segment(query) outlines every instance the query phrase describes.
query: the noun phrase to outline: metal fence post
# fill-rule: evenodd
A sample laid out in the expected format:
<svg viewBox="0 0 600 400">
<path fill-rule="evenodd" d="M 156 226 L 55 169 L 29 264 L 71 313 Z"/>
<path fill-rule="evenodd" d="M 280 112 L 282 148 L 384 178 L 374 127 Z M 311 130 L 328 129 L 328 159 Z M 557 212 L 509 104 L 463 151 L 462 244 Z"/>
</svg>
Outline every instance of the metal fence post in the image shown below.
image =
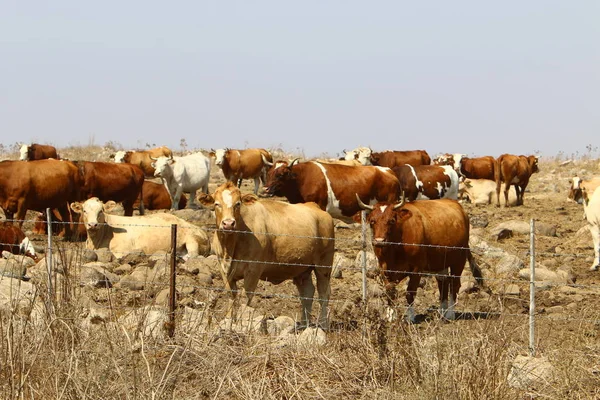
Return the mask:
<svg viewBox="0 0 600 400">
<path fill-rule="evenodd" d="M 367 245 L 367 233 L 366 214 L 366 210 L 361 210 L 361 218 L 362 240 L 362 299 L 364 304 L 366 305 L 367 297 L 367 251 L 366 253 Z"/>
<path fill-rule="evenodd" d="M 53 261 L 52 234 L 52 216 L 51 209 L 47 207 L 46 211 L 47 215 L 47 248 L 46 255 L 47 277 L 47 298 L 46 305 L 47 311 L 50 315 L 54 316 L 53 303 L 54 294 L 52 281 Z"/>
<path fill-rule="evenodd" d="M 530 294 L 529 317 L 529 350 L 530 356 L 534 357 L 536 352 L 535 349 L 535 220 L 531 218 L 530 225 Z"/>
<path fill-rule="evenodd" d="M 169 304 L 169 312 L 168 335 L 170 338 L 174 337 L 175 327 L 175 318 L 176 296 L 176 260 L 177 238 L 177 225 L 172 223 L 171 228 L 171 251 L 170 274 L 170 281 Z"/>
</svg>

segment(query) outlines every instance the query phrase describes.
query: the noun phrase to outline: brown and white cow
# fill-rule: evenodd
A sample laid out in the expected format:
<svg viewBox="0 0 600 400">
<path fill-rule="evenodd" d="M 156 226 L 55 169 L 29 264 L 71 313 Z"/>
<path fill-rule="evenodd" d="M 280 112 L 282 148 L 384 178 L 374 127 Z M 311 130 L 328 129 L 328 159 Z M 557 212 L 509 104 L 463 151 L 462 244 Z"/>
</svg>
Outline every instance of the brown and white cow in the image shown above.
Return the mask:
<svg viewBox="0 0 600 400">
<path fill-rule="evenodd" d="M 171 198 L 168 191 L 164 185 L 147 180 L 145 180 L 142 189 L 142 195 L 143 205 L 145 210 L 154 210 L 171 209 Z M 183 209 L 187 206 L 187 201 L 186 197 L 182 195 L 179 200 L 178 209 Z M 139 209 L 140 205 L 139 199 L 136 199 L 134 206 L 135 209 Z"/>
<path fill-rule="evenodd" d="M 171 251 L 171 225 L 177 225 L 177 252 L 187 257 L 194 257 L 200 255 L 206 256 L 210 251 L 210 244 L 207 233 L 203 229 L 169 213 L 157 213 L 141 216 L 123 216 L 108 214 L 117 204 L 112 201 L 105 203 L 94 197 L 83 202 L 71 202 L 71 208 L 76 212 L 81 214 L 87 231 L 87 238 L 86 247 L 93 250 L 107 248 L 119 259 L 134 250 L 140 250 L 146 254 L 150 255 L 158 251 Z"/>
<path fill-rule="evenodd" d="M 29 145 L 22 145 L 20 149 L 20 161 L 30 161 L 46 159 L 52 158 L 57 159 L 59 158 L 55 147 L 50 145 L 46 145 L 38 144 L 34 143 Z"/>
<path fill-rule="evenodd" d="M 70 162 L 50 159 L 26 162 L 18 161 L 6 161 L 0 162 L 0 206 L 9 220 L 15 218 L 20 221 L 18 226 L 22 226 L 27 210 L 44 211 L 48 208 L 56 208 L 65 221 L 68 217 L 68 202 L 80 199 L 81 178 L 77 166 Z M 65 225 L 64 233 L 70 235 L 71 231 L 69 226 Z"/>
<path fill-rule="evenodd" d="M 37 261 L 38 259 L 34 248 L 29 238 L 25 234 L 20 227 L 16 226 L 10 222 L 4 221 L 0 223 L 0 255 L 3 251 L 7 251 L 13 254 L 20 255 L 20 254 L 28 256 Z"/>
<path fill-rule="evenodd" d="M 215 157 L 215 164 L 221 168 L 226 179 L 235 183 L 240 187 L 243 179 L 254 179 L 255 186 L 254 193 L 258 193 L 259 186 L 261 179 L 264 186 L 266 179 L 266 170 L 272 165 L 273 159 L 269 151 L 259 148 L 239 150 L 226 148 L 224 149 L 211 150 L 208 156 Z"/>
<path fill-rule="evenodd" d="M 110 155 L 110 158 L 113 158 L 115 163 L 127 163 L 139 166 L 147 177 L 154 177 L 155 170 L 152 166 L 152 162 L 151 157 L 156 158 L 163 156 L 168 157 L 172 157 L 173 155 L 171 150 L 167 146 L 162 146 L 151 149 L 142 151 L 118 151 L 114 154 Z"/>
<path fill-rule="evenodd" d="M 579 204 L 583 204 L 583 190 L 586 190 L 588 194 L 592 194 L 600 185 L 600 177 L 594 177 L 588 180 L 584 180 L 576 176 L 570 180 L 570 187 L 568 195 L 568 200 L 577 202 Z"/>
<path fill-rule="evenodd" d="M 421 199 L 436 199 L 445 198 L 457 200 L 458 196 L 459 180 L 456 171 L 450 165 L 422 165 L 418 166 L 405 165 L 392 168 L 392 170 L 398 179 L 402 191 L 407 201 L 411 201 Z"/>
<path fill-rule="evenodd" d="M 211 245 L 218 258 L 224 283 L 235 301 L 237 288 L 236 281 L 243 279 L 247 306 L 251 302 L 259 280 L 265 280 L 277 285 L 291 278 L 298 290 L 302 305 L 301 322 L 305 327 L 309 323 L 315 288 L 312 279 L 311 272 L 315 273 L 320 306 L 319 324 L 324 328 L 328 328 L 328 303 L 330 295 L 330 278 L 334 252 L 334 227 L 332 217 L 324 212 L 314 203 L 294 204 L 269 200 L 260 200 L 253 194 L 242 195 L 239 189 L 231 181 L 219 186 L 213 195 L 199 194 L 198 201 L 205 206 L 214 208 L 217 228 Z"/>
<path fill-rule="evenodd" d="M 538 164 L 538 158 L 532 155 L 528 156 L 521 155 L 519 156 L 508 154 L 502 154 L 496 161 L 495 174 L 497 201 L 497 206 L 500 206 L 499 198 L 502 183 L 504 183 L 505 207 L 509 206 L 508 195 L 510 186 L 514 185 L 517 195 L 517 205 L 522 205 L 524 192 L 529 182 L 531 175 L 539 171 Z"/>
<path fill-rule="evenodd" d="M 467 154 L 457 153 L 452 154 L 448 153 L 443 154 L 439 154 L 435 159 L 431 160 L 434 165 L 447 165 L 453 167 L 456 172 L 460 175 L 460 170 L 461 160 L 467 157 Z"/>
<path fill-rule="evenodd" d="M 407 202 L 403 199 L 399 202 L 381 202 L 372 206 L 361 203 L 361 207 L 370 211 L 368 218 L 372 231 L 374 249 L 386 288 L 392 298 L 395 298 L 395 285 L 409 276 L 406 298 L 408 305 L 406 316 L 409 321 L 414 322 L 415 318 L 413 304 L 422 274 L 436 273 L 440 295 L 440 311 L 445 318 L 454 319 L 454 308 L 461 283 L 461 274 L 468 259 L 473 275 L 480 284 L 482 280 L 482 274 L 473 257 L 469 248 L 469 219 L 462 207 L 457 201 L 447 199 Z"/>
<path fill-rule="evenodd" d="M 405 164 L 409 164 L 414 166 L 421 165 L 431 165 L 431 158 L 425 150 L 393 151 L 374 152 L 368 147 L 359 147 L 350 151 L 344 150 L 345 156 L 345 160 L 351 160 L 356 159 L 363 165 L 371 165 L 392 168 L 396 166 L 400 166 Z"/>
<path fill-rule="evenodd" d="M 321 209 L 326 211 L 336 218 L 349 218 L 361 210 L 355 196 L 356 192 L 364 202 L 379 201 L 396 201 L 400 196 L 400 186 L 397 178 L 389 168 L 369 166 L 351 166 L 322 163 L 311 161 L 299 163 L 295 159 L 290 165 L 279 160 L 268 172 L 267 182 L 264 189 L 267 194 L 286 197 L 290 203 L 316 202 Z"/>
<path fill-rule="evenodd" d="M 97 197 L 102 201 L 109 201 L 122 202 L 125 216 L 133 216 L 133 210 L 136 199 L 141 198 L 142 187 L 144 182 L 144 174 L 139 166 L 131 164 L 117 164 L 105 162 L 95 162 L 81 161 L 76 163 L 81 173 L 83 185 L 81 189 L 82 199 Z M 140 211 L 143 215 L 143 204 Z"/>
</svg>

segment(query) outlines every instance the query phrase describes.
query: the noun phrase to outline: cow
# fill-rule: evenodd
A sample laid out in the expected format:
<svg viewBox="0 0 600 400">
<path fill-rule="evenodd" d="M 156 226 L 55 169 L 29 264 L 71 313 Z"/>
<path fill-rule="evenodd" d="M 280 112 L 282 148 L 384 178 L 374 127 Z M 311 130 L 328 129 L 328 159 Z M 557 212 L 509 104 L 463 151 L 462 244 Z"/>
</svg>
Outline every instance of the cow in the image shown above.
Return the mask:
<svg viewBox="0 0 600 400">
<path fill-rule="evenodd" d="M 354 149 L 349 151 L 344 149 L 343 152 L 344 156 L 343 159 L 349 161 L 356 160 L 362 165 L 371 165 L 370 158 L 373 151 L 368 147 L 358 147 Z"/>
<path fill-rule="evenodd" d="M 29 238 L 25 234 L 20 227 L 16 226 L 8 221 L 0 222 L 0 255 L 3 251 L 7 251 L 13 254 L 27 256 L 37 261 L 39 261 L 34 248 Z"/>
<path fill-rule="evenodd" d="M 208 156 L 215 157 L 215 164 L 221 168 L 226 179 L 235 183 L 240 187 L 243 179 L 254 179 L 255 188 L 253 193 L 258 194 L 260 180 L 264 184 L 266 180 L 266 171 L 268 166 L 272 165 L 273 159 L 269 151 L 259 148 L 239 150 L 226 148 L 216 150 L 212 149 Z"/>
<path fill-rule="evenodd" d="M 389 168 L 369 166 L 350 166 L 322 163 L 311 161 L 298 164 L 297 159 L 288 164 L 279 160 L 268 172 L 267 183 L 264 187 L 265 193 L 269 196 L 284 196 L 291 203 L 315 202 L 321 209 L 326 211 L 334 217 L 348 220 L 356 213 L 361 210 L 353 193 L 358 193 L 361 198 L 368 203 L 373 200 L 384 201 L 396 201 L 400 195 L 400 185 L 397 178 Z"/>
<path fill-rule="evenodd" d="M 147 177 L 154 177 L 154 169 L 152 166 L 152 161 L 151 157 L 157 158 L 163 156 L 168 157 L 172 157 L 173 155 L 171 150 L 165 146 L 163 146 L 143 151 L 118 151 L 108 157 L 113 158 L 115 163 L 127 163 L 139 166 Z"/>
<path fill-rule="evenodd" d="M 172 246 L 171 239 L 171 225 L 177 225 L 177 253 L 186 253 L 183 257 L 207 256 L 210 250 L 210 245 L 207 233 L 202 229 L 174 215 L 166 213 L 156 213 L 151 215 L 137 216 L 123 216 L 107 214 L 117 205 L 114 201 L 104 203 L 99 199 L 94 197 L 83 202 L 75 202 L 71 203 L 72 210 L 81 214 L 87 233 L 86 248 L 94 250 L 106 248 L 119 259 L 135 249 L 149 255 L 159 251 L 170 251 Z"/>
<path fill-rule="evenodd" d="M 600 267 L 600 189 L 596 189 L 590 194 L 585 187 L 582 190 L 582 200 L 584 207 L 584 215 L 590 226 L 590 231 L 592 236 L 595 255 L 594 261 L 590 270 L 593 271 L 597 271 Z"/>
<path fill-rule="evenodd" d="M 183 192 L 191 193 L 187 207 L 194 208 L 195 204 L 196 191 L 200 189 L 205 193 L 208 193 L 208 185 L 210 174 L 211 163 L 209 158 L 199 152 L 182 157 L 166 157 L 164 156 L 156 158 L 150 157 L 153 161 L 152 166 L 155 170 L 155 177 L 159 177 L 163 179 L 164 184 L 171 198 L 171 210 L 177 210 L 179 206 L 179 202 Z"/>
<path fill-rule="evenodd" d="M 145 210 L 156 210 L 171 209 L 171 199 L 169 193 L 163 184 L 153 182 L 149 180 L 145 180 L 142 189 L 142 195 L 143 205 Z M 182 195 L 179 200 L 178 207 L 179 209 L 183 209 L 187 206 L 187 201 L 186 197 Z M 139 199 L 134 204 L 134 208 L 139 208 L 140 204 Z"/>
<path fill-rule="evenodd" d="M 55 147 L 50 145 L 45 145 L 33 143 L 29 145 L 22 145 L 20 149 L 20 161 L 30 161 L 46 159 L 52 158 L 57 159 L 59 158 Z"/>
<path fill-rule="evenodd" d="M 69 208 L 69 217 L 66 222 L 62 220 L 62 217 L 56 209 L 52 209 L 52 234 L 59 235 L 62 229 L 64 224 L 68 224 L 71 230 L 74 232 L 73 239 L 78 240 L 83 240 L 87 238 L 87 233 L 80 214 L 74 212 Z M 47 216 L 46 212 L 38 212 L 34 219 L 34 225 L 31 233 L 43 235 L 48 233 L 47 222 Z"/>
<path fill-rule="evenodd" d="M 391 168 L 407 164 L 415 166 L 420 165 L 431 165 L 431 158 L 425 150 L 395 151 L 373 152 L 369 147 L 359 147 L 349 152 L 344 150 L 346 160 L 356 159 L 363 165 L 371 165 Z"/>
<path fill-rule="evenodd" d="M 462 159 L 467 157 L 467 154 L 457 153 L 452 154 L 448 153 L 440 154 L 431 162 L 435 165 L 447 165 L 453 167 L 456 172 L 460 175 L 460 168 Z"/>
<path fill-rule="evenodd" d="M 595 189 L 600 186 L 600 177 L 594 177 L 588 180 L 584 180 L 576 176 L 570 180 L 570 187 L 568 195 L 568 200 L 573 201 L 579 204 L 583 204 L 583 199 L 582 192 L 584 188 L 588 193 L 594 193 Z"/>
<path fill-rule="evenodd" d="M 132 216 L 135 200 L 142 197 L 142 188 L 144 181 L 144 174 L 142 170 L 139 166 L 131 164 L 117 164 L 105 162 L 97 162 L 82 161 L 74 163 L 79 167 L 83 184 L 81 190 L 82 199 L 86 199 L 96 197 L 103 201 L 107 201 L 112 200 L 116 202 L 122 202 L 125 216 Z M 143 214 L 143 203 L 139 213 Z"/>
<path fill-rule="evenodd" d="M 495 174 L 497 201 L 497 206 L 500 207 L 500 196 L 501 184 L 504 183 L 505 207 L 509 207 L 508 194 L 510 186 L 514 185 L 517 196 L 517 205 L 523 205 L 523 198 L 524 192 L 529 182 L 531 175 L 539 171 L 538 162 L 538 158 L 532 155 L 528 156 L 518 156 L 507 154 L 502 154 L 496 161 Z"/>
<path fill-rule="evenodd" d="M 456 200 L 458 196 L 459 181 L 457 173 L 451 166 L 445 165 L 422 165 L 418 166 L 406 165 L 391 168 L 400 183 L 401 191 L 405 193 L 405 197 L 407 201 L 412 201 L 418 199 L 434 199 L 447 198 Z"/>
<path fill-rule="evenodd" d="M 461 283 L 461 275 L 467 259 L 473 275 L 479 284 L 483 284 L 482 274 L 469 249 L 469 218 L 458 201 L 447 199 L 407 202 L 404 198 L 397 202 L 380 202 L 374 205 L 364 204 L 357 195 L 361 208 L 370 211 L 367 217 L 372 230 L 373 244 L 385 287 L 392 300 L 395 296 L 395 285 L 408 276 L 409 280 L 406 295 L 408 305 L 406 316 L 411 323 L 415 321 L 413 304 L 422 274 L 436 274 L 440 296 L 440 312 L 446 319 L 454 319 L 454 308 Z"/>
<path fill-rule="evenodd" d="M 25 162 L 19 161 L 6 161 L 0 162 L 0 206 L 3 210 L 8 220 L 17 219 L 21 228 L 27 211 L 27 210 L 44 211 L 48 208 L 56 208 L 64 220 L 68 220 L 68 202 L 80 200 L 80 189 L 82 185 L 82 180 L 76 165 L 70 162 L 51 159 Z M 63 234 L 70 236 L 72 229 L 65 223 Z"/>
<path fill-rule="evenodd" d="M 481 205 L 496 204 L 497 199 L 495 195 L 496 191 L 496 182 L 488 179 L 473 179 L 467 178 L 459 183 L 459 194 L 467 197 L 470 202 L 475 205 Z M 513 206 L 517 204 L 516 192 L 513 187 L 509 192 L 509 205 Z M 505 200 L 504 197 L 500 197 L 501 205 L 504 205 Z"/>
<path fill-rule="evenodd" d="M 457 171 L 461 177 L 473 179 L 484 179 L 495 180 L 496 160 L 493 156 L 483 156 L 474 158 L 462 157 L 460 161 L 460 169 Z"/>
<path fill-rule="evenodd" d="M 212 247 L 218 258 L 226 289 L 231 291 L 232 303 L 236 299 L 237 281 L 243 279 L 247 306 L 251 302 L 259 280 L 265 280 L 277 284 L 292 279 L 298 290 L 302 305 L 301 324 L 306 327 L 309 322 L 315 288 L 311 276 L 311 271 L 315 274 L 319 300 L 321 307 L 319 323 L 323 328 L 328 328 L 328 303 L 330 295 L 330 279 L 334 253 L 334 227 L 332 217 L 323 211 L 315 203 L 293 204 L 270 200 L 259 200 L 257 196 L 252 194 L 242 195 L 239 189 L 230 181 L 218 187 L 213 195 L 200 194 L 198 200 L 203 206 L 214 208 L 217 228 L 212 243 Z"/>
</svg>

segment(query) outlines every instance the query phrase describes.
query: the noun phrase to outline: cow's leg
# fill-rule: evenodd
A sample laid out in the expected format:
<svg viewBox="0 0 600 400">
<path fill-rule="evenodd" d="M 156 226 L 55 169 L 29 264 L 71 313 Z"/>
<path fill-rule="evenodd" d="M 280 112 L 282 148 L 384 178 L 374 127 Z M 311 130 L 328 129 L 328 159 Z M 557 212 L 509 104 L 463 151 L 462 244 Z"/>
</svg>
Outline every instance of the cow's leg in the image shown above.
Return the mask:
<svg viewBox="0 0 600 400">
<path fill-rule="evenodd" d="M 517 200 L 516 201 L 516 205 L 522 205 L 523 203 L 523 198 L 522 200 L 523 192 L 520 186 L 516 184 L 514 186 Z"/>
<path fill-rule="evenodd" d="M 73 234 L 71 227 L 72 226 L 71 221 L 72 220 L 68 203 L 64 203 L 66 204 L 56 209 L 60 217 L 63 222 L 63 227 L 58 235 L 62 234 L 64 238 L 66 238 L 69 240 L 75 240 L 79 239 Z"/>
<path fill-rule="evenodd" d="M 309 326 L 310 319 L 310 315 L 312 307 L 313 299 L 315 291 L 315 287 L 312 281 L 311 270 L 308 270 L 293 279 L 293 281 L 297 288 L 301 299 L 301 327 L 305 327 Z"/>
<path fill-rule="evenodd" d="M 440 308 L 439 310 L 441 317 L 444 317 L 448 319 L 454 319 L 453 311 L 454 310 L 450 311 L 449 304 L 448 300 L 450 296 L 449 295 L 450 279 L 452 279 L 448 277 L 448 270 L 447 268 L 437 273 L 439 274 L 435 276 L 438 284 L 440 304 Z"/>
<path fill-rule="evenodd" d="M 259 184 L 260 186 L 260 179 L 259 177 L 255 177 L 254 180 L 255 187 L 254 190 L 254 194 L 258 194 Z"/>
<path fill-rule="evenodd" d="M 509 207 L 509 201 L 508 201 L 510 186 L 511 186 L 510 182 L 506 182 L 508 183 L 505 183 L 504 191 L 505 205 L 503 206 L 508 207 Z"/>
<path fill-rule="evenodd" d="M 179 205 L 179 201 L 183 192 L 183 186 L 181 185 L 177 185 L 174 196 L 172 198 L 172 203 L 171 210 L 178 210 Z M 193 196 L 190 200 L 191 203 L 193 200 Z M 189 204 L 188 202 L 188 206 L 189 208 Z"/>
<path fill-rule="evenodd" d="M 407 322 L 412 323 L 416 323 L 416 315 L 414 309 L 414 300 L 416 296 L 417 291 L 420 282 L 421 276 L 417 274 L 409 275 L 409 279 L 406 292 L 407 309 L 405 315 Z"/>
<path fill-rule="evenodd" d="M 195 209 L 199 208 L 198 207 L 195 202 L 196 198 L 196 194 L 197 190 L 191 190 L 190 193 L 190 200 L 189 200 L 187 205 L 186 208 Z"/>
<path fill-rule="evenodd" d="M 131 200 L 128 199 L 122 202 L 122 203 L 124 210 L 124 216 L 132 216 L 133 214 L 133 202 L 135 201 Z"/>
<path fill-rule="evenodd" d="M 589 269 L 592 271 L 596 271 L 599 269 L 600 265 L 600 227 L 595 224 L 590 226 L 590 231 L 592 235 L 595 254 L 595 257 L 594 262 L 591 268 Z"/>
<path fill-rule="evenodd" d="M 321 264 L 315 267 L 314 271 L 315 271 L 318 295 L 318 299 L 320 304 L 320 314 L 318 320 L 319 326 L 323 329 L 329 329 L 329 311 L 328 307 L 330 295 L 330 288 L 331 268 L 325 267 Z"/>
</svg>

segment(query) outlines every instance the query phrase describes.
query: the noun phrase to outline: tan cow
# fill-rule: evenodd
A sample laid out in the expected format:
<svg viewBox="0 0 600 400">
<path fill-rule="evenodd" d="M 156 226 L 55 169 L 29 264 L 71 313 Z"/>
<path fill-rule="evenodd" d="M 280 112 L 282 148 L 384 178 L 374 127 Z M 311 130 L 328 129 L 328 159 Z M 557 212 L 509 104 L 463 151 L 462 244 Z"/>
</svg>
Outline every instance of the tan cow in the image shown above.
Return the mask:
<svg viewBox="0 0 600 400">
<path fill-rule="evenodd" d="M 171 150 L 165 146 L 164 146 L 142 151 L 118 151 L 114 154 L 110 154 L 110 158 L 113 158 L 115 163 L 127 163 L 139 166 L 143 171 L 146 177 L 154 177 L 155 170 L 152 166 L 152 161 L 150 157 L 157 158 L 163 156 L 168 157 L 172 157 L 173 155 Z"/>
<path fill-rule="evenodd" d="M 309 321 L 315 289 L 310 272 L 315 272 L 318 294 L 321 307 L 319 322 L 322 327 L 328 328 L 328 304 L 330 293 L 330 277 L 334 251 L 334 229 L 332 217 L 322 210 L 314 203 L 294 204 L 269 200 L 260 200 L 253 194 L 242 195 L 238 188 L 230 181 L 218 187 L 213 196 L 201 193 L 198 197 L 199 203 L 215 209 L 217 229 L 211 244 L 219 260 L 224 281 L 227 289 L 231 291 L 232 301 L 236 299 L 237 281 L 243 279 L 248 306 L 251 301 L 259 280 L 266 280 L 276 285 L 292 278 L 298 290 L 302 306 L 301 323 L 306 326 Z"/>
<path fill-rule="evenodd" d="M 140 250 L 147 254 L 152 254 L 157 251 L 171 251 L 171 231 L 170 226 L 175 223 L 178 227 L 177 238 L 177 251 L 183 253 L 190 257 L 209 254 L 210 246 L 207 233 L 202 229 L 171 214 L 163 213 L 157 213 L 150 215 L 130 217 L 106 214 L 116 206 L 116 202 L 110 201 L 104 204 L 97 198 L 91 198 L 82 203 L 78 202 L 71 203 L 72 210 L 81 214 L 87 231 L 88 238 L 86 244 L 88 249 L 108 248 L 117 258 L 121 257 L 134 250 Z"/>
<path fill-rule="evenodd" d="M 582 191 L 584 210 L 584 214 L 586 219 L 590 225 L 590 231 L 592 236 L 595 255 L 594 261 L 590 270 L 593 271 L 597 271 L 600 267 L 600 189 L 595 189 L 591 194 L 584 188 Z"/>
<path fill-rule="evenodd" d="M 496 204 L 498 198 L 495 196 L 496 190 L 496 182 L 488 179 L 472 179 L 468 178 L 459 183 L 459 195 L 467 196 L 470 202 L 475 205 L 483 205 Z M 515 189 L 511 188 L 509 191 L 509 206 L 513 206 L 517 205 L 517 198 Z M 505 206 L 505 199 L 502 195 L 500 198 L 501 205 Z"/>
<path fill-rule="evenodd" d="M 221 168 L 226 179 L 235 183 L 240 187 L 243 179 L 253 179 L 255 184 L 254 194 L 257 194 L 260 182 L 261 180 L 264 186 L 266 179 L 266 171 L 268 167 L 272 165 L 273 159 L 269 151 L 260 148 L 239 150 L 226 148 L 224 149 L 211 150 L 209 156 L 215 158 L 215 164 Z"/>
<path fill-rule="evenodd" d="M 584 180 L 576 176 L 570 180 L 570 187 L 568 195 L 568 200 L 577 202 L 578 204 L 582 204 L 583 198 L 582 191 L 586 190 L 588 194 L 594 193 L 595 189 L 600 186 L 600 177 L 594 177 L 588 180 Z"/>
</svg>

